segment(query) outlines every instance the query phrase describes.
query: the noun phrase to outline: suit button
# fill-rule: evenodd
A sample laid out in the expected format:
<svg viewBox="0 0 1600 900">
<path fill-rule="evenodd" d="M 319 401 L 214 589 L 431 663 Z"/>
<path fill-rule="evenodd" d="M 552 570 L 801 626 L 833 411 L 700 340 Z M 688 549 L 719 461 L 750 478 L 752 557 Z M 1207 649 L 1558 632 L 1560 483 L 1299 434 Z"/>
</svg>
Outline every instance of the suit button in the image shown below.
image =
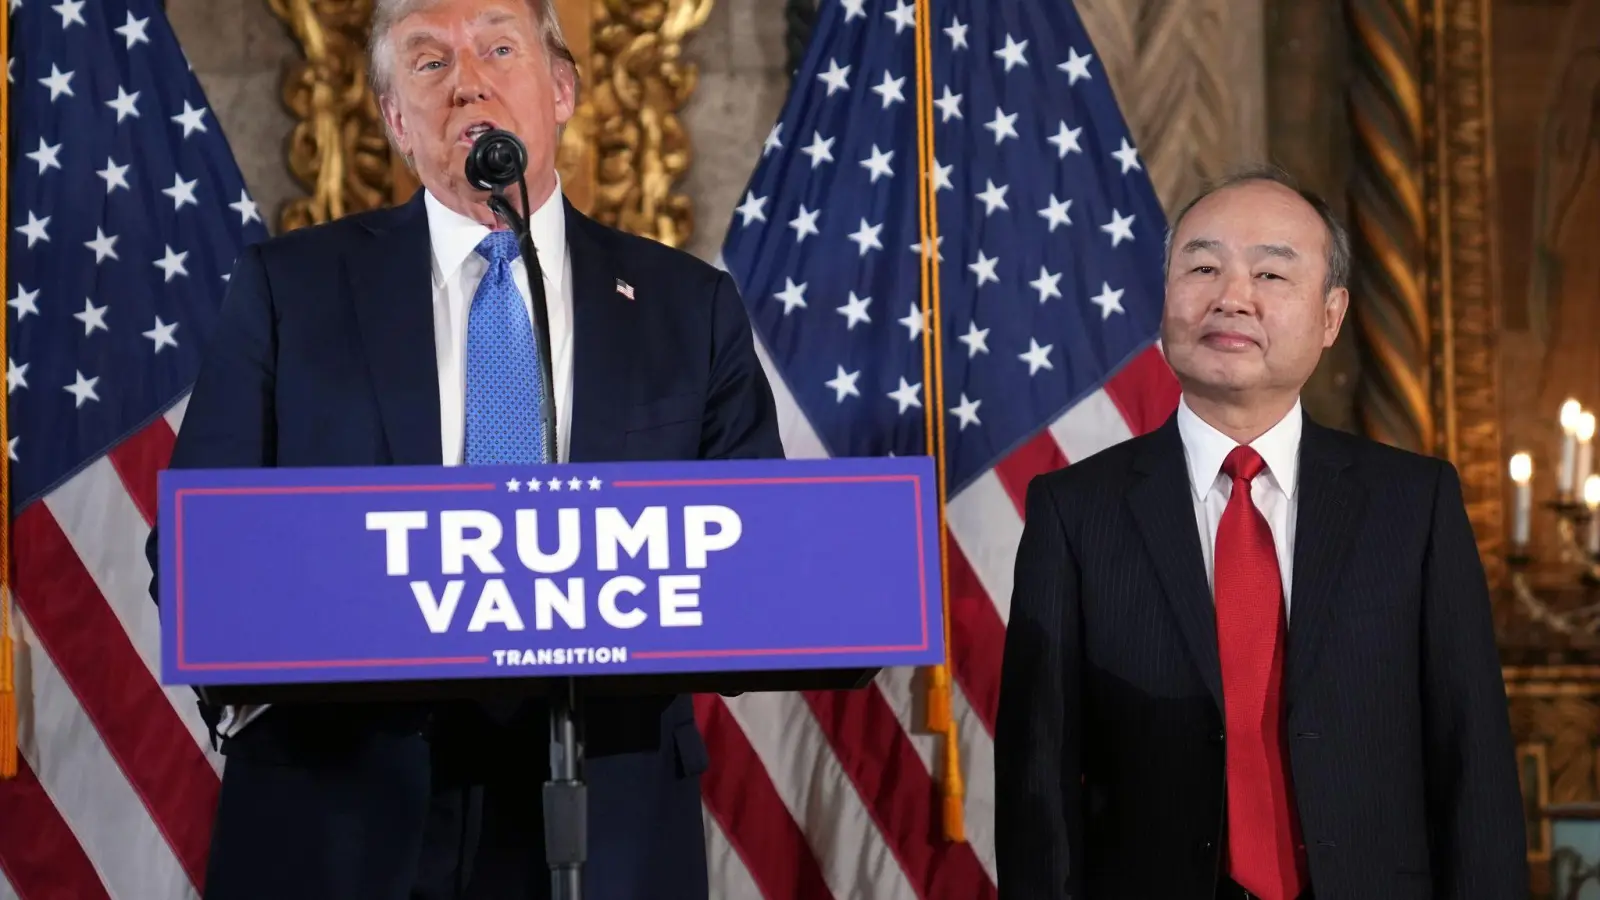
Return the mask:
<svg viewBox="0 0 1600 900">
<path fill-rule="evenodd" d="M 1213 742 L 1225 742 L 1225 730 L 1220 729 L 1215 731 L 1211 737 Z"/>
</svg>

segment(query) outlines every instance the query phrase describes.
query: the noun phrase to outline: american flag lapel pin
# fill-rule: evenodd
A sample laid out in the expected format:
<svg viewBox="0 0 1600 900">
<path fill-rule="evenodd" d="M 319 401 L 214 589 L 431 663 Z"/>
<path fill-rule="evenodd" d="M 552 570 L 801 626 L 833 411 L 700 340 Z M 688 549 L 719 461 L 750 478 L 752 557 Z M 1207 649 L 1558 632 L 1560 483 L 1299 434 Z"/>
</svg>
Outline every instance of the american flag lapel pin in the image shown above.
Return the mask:
<svg viewBox="0 0 1600 900">
<path fill-rule="evenodd" d="M 633 286 L 621 279 L 616 279 L 616 288 L 617 292 L 631 301 L 635 299 L 634 290 Z"/>
</svg>

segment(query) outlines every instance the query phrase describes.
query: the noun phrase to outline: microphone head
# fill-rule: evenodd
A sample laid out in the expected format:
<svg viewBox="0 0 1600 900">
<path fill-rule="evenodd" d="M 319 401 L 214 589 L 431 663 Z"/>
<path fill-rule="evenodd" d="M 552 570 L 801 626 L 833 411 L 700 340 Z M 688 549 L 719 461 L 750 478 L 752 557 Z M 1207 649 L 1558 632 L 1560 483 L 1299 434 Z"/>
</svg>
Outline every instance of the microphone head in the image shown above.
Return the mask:
<svg viewBox="0 0 1600 900">
<path fill-rule="evenodd" d="M 526 147 L 514 133 L 496 128 L 485 132 L 475 141 L 466 158 L 465 173 L 468 183 L 481 190 L 510 187 L 521 177 L 527 163 Z"/>
</svg>

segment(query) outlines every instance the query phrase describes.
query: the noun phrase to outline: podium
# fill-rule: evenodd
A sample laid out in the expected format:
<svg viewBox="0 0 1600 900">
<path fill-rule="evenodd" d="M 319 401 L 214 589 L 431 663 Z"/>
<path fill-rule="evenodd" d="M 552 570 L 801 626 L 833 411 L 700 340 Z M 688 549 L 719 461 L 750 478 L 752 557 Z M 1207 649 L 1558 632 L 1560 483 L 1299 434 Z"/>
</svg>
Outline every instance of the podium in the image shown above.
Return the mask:
<svg viewBox="0 0 1600 900">
<path fill-rule="evenodd" d="M 557 897 L 578 897 L 586 837 L 581 716 L 583 699 L 620 695 L 850 689 L 863 687 L 884 667 L 933 665 L 944 659 L 936 482 L 931 458 L 606 463 L 516 467 L 420 467 L 170 470 L 159 476 L 159 520 L 163 682 L 193 687 L 214 705 L 546 698 L 552 710 L 551 777 L 545 795 L 547 846 Z"/>
</svg>

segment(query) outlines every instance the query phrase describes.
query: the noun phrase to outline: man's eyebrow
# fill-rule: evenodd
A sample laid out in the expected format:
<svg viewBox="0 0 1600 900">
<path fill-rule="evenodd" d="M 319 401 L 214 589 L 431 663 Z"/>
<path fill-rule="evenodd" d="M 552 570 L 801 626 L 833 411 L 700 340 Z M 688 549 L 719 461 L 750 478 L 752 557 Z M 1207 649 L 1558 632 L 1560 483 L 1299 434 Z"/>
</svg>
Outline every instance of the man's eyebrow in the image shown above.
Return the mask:
<svg viewBox="0 0 1600 900">
<path fill-rule="evenodd" d="M 403 41 L 400 48 L 401 52 L 408 52 L 420 46 L 431 44 L 438 44 L 443 42 L 433 31 L 421 30 L 412 33 Z"/>
<path fill-rule="evenodd" d="M 1186 253 L 1192 253 L 1206 251 L 1216 251 L 1220 250 L 1221 246 L 1220 242 L 1216 240 L 1207 238 L 1196 238 L 1189 241 L 1183 245 L 1181 252 Z"/>
<path fill-rule="evenodd" d="M 425 28 L 409 35 L 401 44 L 401 51 L 409 51 L 421 45 L 444 43 L 443 39 L 436 33 Z M 476 19 L 476 24 L 480 27 L 490 27 L 500 25 L 516 19 L 516 14 L 502 9 L 490 9 L 479 14 Z"/>
<path fill-rule="evenodd" d="M 1299 255 L 1291 246 L 1279 244 L 1270 244 L 1268 245 L 1258 245 L 1251 249 L 1256 253 L 1283 259 L 1287 261 L 1294 261 L 1299 259 Z"/>
</svg>

